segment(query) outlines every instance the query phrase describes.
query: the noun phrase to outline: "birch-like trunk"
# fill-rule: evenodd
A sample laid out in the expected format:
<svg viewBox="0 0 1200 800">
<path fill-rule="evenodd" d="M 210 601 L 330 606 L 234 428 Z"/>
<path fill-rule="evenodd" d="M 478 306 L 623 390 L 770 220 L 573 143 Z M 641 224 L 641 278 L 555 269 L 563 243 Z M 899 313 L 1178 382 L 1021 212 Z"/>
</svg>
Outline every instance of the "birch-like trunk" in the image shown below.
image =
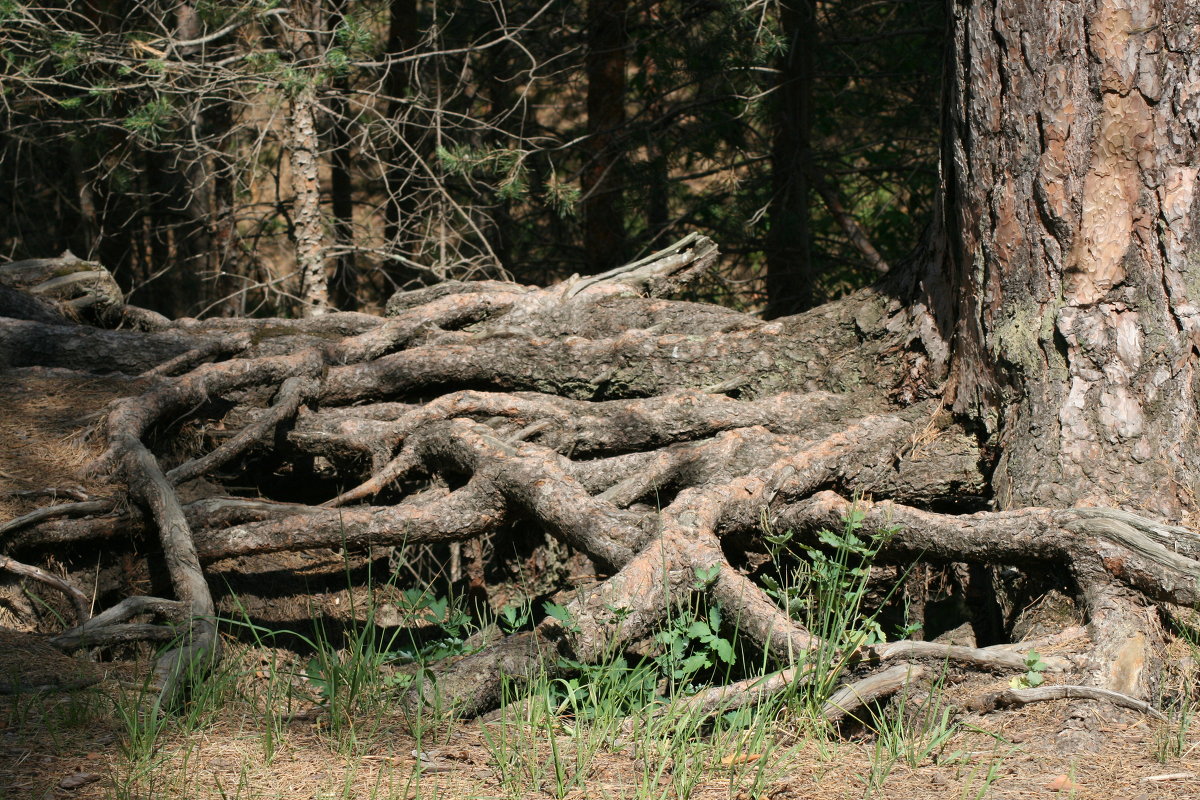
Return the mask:
<svg viewBox="0 0 1200 800">
<path fill-rule="evenodd" d="M 300 278 L 301 311 L 304 316 L 314 316 L 330 311 L 325 261 L 326 242 L 320 203 L 320 178 L 319 145 L 315 116 L 316 100 L 314 87 L 304 86 L 291 101 L 289 124 L 289 150 L 293 193 L 293 218 L 297 268 Z"/>
</svg>

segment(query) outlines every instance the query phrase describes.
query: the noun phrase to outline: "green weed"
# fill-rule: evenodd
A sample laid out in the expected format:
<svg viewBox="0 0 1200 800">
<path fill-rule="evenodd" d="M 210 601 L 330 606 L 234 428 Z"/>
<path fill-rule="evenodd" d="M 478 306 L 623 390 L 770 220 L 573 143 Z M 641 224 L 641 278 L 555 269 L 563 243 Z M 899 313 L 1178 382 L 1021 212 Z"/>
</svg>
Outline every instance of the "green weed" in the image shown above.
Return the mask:
<svg viewBox="0 0 1200 800">
<path fill-rule="evenodd" d="M 1026 669 L 1024 673 L 1013 677 L 1010 681 L 1010 686 L 1015 689 L 1034 688 L 1043 684 L 1045 680 L 1044 673 L 1048 668 L 1036 650 L 1030 650 L 1026 655 L 1024 660 Z"/>
<path fill-rule="evenodd" d="M 795 695 L 811 717 L 817 718 L 820 708 L 836 688 L 849 656 L 860 647 L 886 640 L 885 633 L 878 621 L 879 609 L 869 610 L 865 606 L 873 561 L 894 531 L 890 530 L 864 535 L 862 529 L 865 512 L 855 506 L 848 513 L 840 532 L 818 531 L 817 540 L 822 547 L 797 545 L 793 531 L 775 532 L 765 514 L 762 519 L 763 537 L 768 546 L 775 573 L 762 575 L 765 590 L 784 610 L 818 638 L 822 644 L 812 652 L 799 655 L 798 660 L 809 667 L 813 678 L 798 687 Z M 885 603 L 904 581 L 902 576 L 884 599 Z"/>
</svg>

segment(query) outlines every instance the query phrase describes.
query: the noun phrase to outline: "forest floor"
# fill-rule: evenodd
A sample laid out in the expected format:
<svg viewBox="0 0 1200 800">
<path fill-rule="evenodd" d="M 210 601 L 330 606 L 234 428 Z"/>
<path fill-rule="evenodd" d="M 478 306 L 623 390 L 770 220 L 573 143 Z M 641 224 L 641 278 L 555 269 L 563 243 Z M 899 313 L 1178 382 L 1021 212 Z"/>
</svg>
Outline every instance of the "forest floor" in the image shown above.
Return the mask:
<svg viewBox="0 0 1200 800">
<path fill-rule="evenodd" d="M 793 704 L 774 705 L 712 724 L 645 712 L 572 714 L 589 706 L 551 703 L 481 720 L 453 720 L 429 711 L 416 718 L 399 710 L 403 675 L 366 659 L 351 624 L 330 632 L 311 622 L 362 619 L 362 592 L 352 587 L 363 566 L 336 551 L 266 556 L 267 562 L 214 565 L 221 614 L 265 627 L 228 624 L 223 665 L 178 712 L 165 718 L 143 712 L 151 649 L 141 645 L 98 665 L 103 681 L 81 691 L 0 696 L 0 800 L 75 798 L 154 799 L 365 798 L 607 798 L 784 799 L 906 798 L 1200 798 L 1200 728 L 1189 704 L 1164 722 L 1079 701 L 1055 701 L 987 715 L 968 711 L 971 699 L 1007 687 L 1010 677 L 946 670 L 908 702 L 887 702 L 860 724 L 836 729 L 814 722 Z M 37 505 L 12 493 L 51 486 L 103 492 L 78 472 L 98 446 L 78 436 L 114 396 L 137 389 L 130 380 L 96 379 L 83 385 L 52 370 L 23 370 L 19 380 L 0 378 L 0 497 L 0 518 L 8 518 Z M 92 557 L 97 584 L 153 590 L 163 580 L 140 559 L 108 558 L 102 549 Z M 38 657 L 0 643 L 0 671 L 46 668 Z M 292 594 L 263 592 L 263 574 L 285 574 L 304 583 L 310 571 L 309 592 Z M 42 608 L 18 582 L 7 581 L 0 611 Z M 1197 651 L 1181 639 L 1173 663 L 1192 665 L 1179 674 L 1194 676 Z M 289 631 L 291 649 L 269 647 L 264 629 Z M 66 553 L 54 553 L 42 566 L 84 569 Z M 384 587 L 370 602 L 383 609 L 395 600 Z M 561 697 L 565 684 L 543 682 L 546 697 Z M 16 622 L 0 613 L 0 626 Z"/>
<path fill-rule="evenodd" d="M 0 698 L 0 799 L 57 798 L 427 798 L 725 798 L 992 798 L 1200 798 L 1200 728 L 1182 720 L 1160 723 L 1092 708 L 1073 723 L 1101 733 L 1096 749 L 1064 751 L 1057 736 L 1068 710 L 1064 701 L 986 715 L 955 713 L 901 730 L 889 726 L 881 732 L 818 733 L 785 712 L 740 731 L 658 733 L 644 736 L 594 728 L 564 716 L 549 724 L 511 720 L 472 721 L 412 720 L 376 704 L 367 718 L 332 721 L 328 713 L 299 713 L 290 720 L 265 716 L 255 702 L 267 692 L 261 670 L 247 672 L 220 704 L 197 708 L 160 723 L 138 718 L 130 682 L 145 665 L 111 665 L 110 677 L 97 687 L 73 694 L 23 695 Z M 1006 683 L 975 678 L 946 681 L 935 702 L 946 705 Z M 244 667 L 269 663 L 277 653 L 241 649 L 233 659 Z"/>
</svg>

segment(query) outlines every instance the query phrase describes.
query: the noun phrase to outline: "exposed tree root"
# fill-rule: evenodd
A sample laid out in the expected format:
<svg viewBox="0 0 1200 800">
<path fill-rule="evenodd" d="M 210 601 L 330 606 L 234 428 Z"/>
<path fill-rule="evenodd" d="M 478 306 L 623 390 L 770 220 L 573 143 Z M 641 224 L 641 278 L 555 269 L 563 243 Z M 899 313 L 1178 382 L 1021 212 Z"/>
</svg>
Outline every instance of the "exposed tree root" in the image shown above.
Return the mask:
<svg viewBox="0 0 1200 800">
<path fill-rule="evenodd" d="M 90 601 L 85 593 L 68 580 L 49 573 L 37 567 L 21 563 L 7 556 L 0 555 L 0 570 L 11 572 L 34 580 L 50 586 L 66 595 L 74 605 L 78 622 L 83 625 L 90 617 Z"/>
<path fill-rule="evenodd" d="M 50 638 L 49 642 L 57 648 L 68 651 L 81 648 L 142 639 L 172 640 L 178 636 L 178 629 L 173 626 L 161 625 L 127 624 L 126 621 L 137 615 L 150 613 L 179 622 L 187 622 L 187 611 L 182 602 L 143 596 L 133 596 L 125 599 L 112 607 L 71 629 L 62 632 Z"/>
<path fill-rule="evenodd" d="M 181 320 L 142 334 L 0 319 L 0 339 L 13 345 L 41 336 L 16 358 L 81 370 L 95 364 L 142 375 L 141 392 L 109 407 L 94 471 L 123 479 L 137 510 L 105 500 L 85 500 L 29 513 L 0 527 L 10 551 L 149 532 L 159 541 L 176 600 L 132 598 L 51 640 L 63 649 L 142 638 L 179 637 L 155 669 L 163 703 L 174 702 L 187 675 L 219 656 L 214 605 L 203 565 L 225 558 L 289 550 L 456 543 L 523 529 L 551 535 L 591 561 L 600 580 L 571 587 L 562 613 L 440 669 L 436 681 L 420 680 L 407 701 L 478 714 L 499 702 L 501 684 L 641 647 L 698 594 L 719 605 L 743 643 L 763 651 L 778 672 L 701 694 L 688 701 L 701 711 L 752 702 L 783 690 L 810 670 L 813 650 L 832 646 L 797 622 L 759 580 L 767 560 L 763 526 L 796 534 L 794 559 L 854 512 L 863 535 L 878 536 L 880 560 L 890 564 L 1059 565 L 1088 616 L 1091 660 L 1045 657 L 1053 671 L 1082 671 L 1083 682 L 1138 697 L 1152 697 L 1155 652 L 1163 635 L 1155 603 L 1200 603 L 1200 536 L 1120 510 L 1027 508 L 989 511 L 989 456 L 977 437 L 920 379 L 911 317 L 886 296 L 869 290 L 800 316 L 774 322 L 657 296 L 702 272 L 715 253 L 707 239 L 690 238 L 640 263 L 543 289 L 497 282 L 444 284 L 393 297 L 387 319 L 336 313 L 308 320 Z M 1026 650 L 905 641 L 861 647 L 838 655 L 837 664 L 853 665 L 859 680 L 832 698 L 826 715 L 833 720 L 905 684 L 925 659 L 1007 673 L 1024 671 Z M 299 488 L 257 498 L 214 495 L 181 504 L 177 488 L 196 479 L 252 486 L 262 470 Z M 203 432 L 207 452 L 177 446 L 184 422 Z M 148 612 L 168 617 L 170 625 L 133 621 Z"/>
<path fill-rule="evenodd" d="M 175 592 L 188 611 L 190 630 L 185 629 L 178 645 L 160 656 L 155 667 L 155 678 L 159 693 L 157 706 L 173 707 L 191 674 L 203 674 L 219 654 L 214 604 L 191 537 L 191 532 L 173 488 L 161 470 L 154 456 L 136 439 L 130 437 L 121 446 L 125 460 L 123 471 L 133 497 L 146 508 L 159 531 L 165 561 Z"/>
<path fill-rule="evenodd" d="M 924 675 L 926 671 L 924 666 L 913 664 L 898 664 L 838 689 L 823 706 L 822 716 L 831 721 L 837 721 L 849 717 L 853 717 L 863 708 L 871 703 L 899 692 Z"/>
<path fill-rule="evenodd" d="M 1082 699 L 1106 703 L 1119 707 L 1139 712 L 1158 720 L 1165 721 L 1167 716 L 1147 702 L 1119 692 L 1092 686 L 1056 685 L 1024 689 L 1012 689 L 982 697 L 971 706 L 976 710 L 985 712 L 1007 707 L 1023 706 L 1033 703 L 1065 699 Z"/>
<path fill-rule="evenodd" d="M 778 696 L 810 681 L 815 677 L 811 666 L 785 669 L 765 676 L 748 679 L 706 690 L 682 699 L 669 707 L 670 712 L 703 717 L 710 717 L 730 711 L 766 703 Z M 832 723 L 853 716 L 864 707 L 899 691 L 925 675 L 927 671 L 924 666 L 912 662 L 892 666 L 842 686 L 825 701 L 819 714 Z"/>
<path fill-rule="evenodd" d="M 103 500 L 84 500 L 79 502 L 62 504 L 40 508 L 12 519 L 0 526 L 0 537 L 21 529 L 37 524 L 45 520 L 63 517 L 80 517 L 107 512 L 112 509 L 112 502 Z"/>
</svg>

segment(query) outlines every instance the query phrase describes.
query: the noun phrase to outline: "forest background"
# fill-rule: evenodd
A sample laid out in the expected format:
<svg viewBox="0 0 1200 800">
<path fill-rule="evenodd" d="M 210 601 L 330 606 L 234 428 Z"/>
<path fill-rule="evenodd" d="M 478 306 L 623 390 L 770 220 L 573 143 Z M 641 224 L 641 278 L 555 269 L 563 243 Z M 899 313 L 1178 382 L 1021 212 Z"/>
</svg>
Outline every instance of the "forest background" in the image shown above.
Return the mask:
<svg viewBox="0 0 1200 800">
<path fill-rule="evenodd" d="M 845 0 L 821 3 L 767 1 L 417 2 L 95 0 L 31 5 L 4 0 L 0 4 L 0 70 L 0 257 L 17 260 L 71 251 L 111 269 L 132 303 L 177 316 L 305 315 L 325 309 L 379 309 L 392 291 L 454 278 L 506 278 L 539 285 L 574 273 L 599 274 L 698 230 L 721 244 L 720 268 L 694 293 L 711 300 L 776 316 L 803 310 L 864 284 L 913 249 L 936 189 L 944 4 L 938 0 Z"/>
</svg>

